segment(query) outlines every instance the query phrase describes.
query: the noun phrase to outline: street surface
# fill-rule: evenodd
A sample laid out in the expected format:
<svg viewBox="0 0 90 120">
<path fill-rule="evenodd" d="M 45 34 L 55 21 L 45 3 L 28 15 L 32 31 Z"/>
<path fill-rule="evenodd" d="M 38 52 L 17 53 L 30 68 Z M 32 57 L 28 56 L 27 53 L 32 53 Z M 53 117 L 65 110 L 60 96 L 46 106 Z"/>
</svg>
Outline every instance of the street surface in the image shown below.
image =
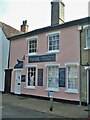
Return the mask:
<svg viewBox="0 0 90 120">
<path fill-rule="evenodd" d="M 21 107 L 14 106 L 9 104 L 4 104 L 4 107 L 2 109 L 2 117 L 5 118 L 23 118 L 21 119 L 26 118 L 59 118 L 57 117 L 61 118 L 58 116 L 54 115 L 42 112 L 34 110 Z"/>
<path fill-rule="evenodd" d="M 10 120 L 12 120 L 12 118 L 21 118 L 21 119 L 26 118 L 61 118 L 61 120 L 64 120 L 62 119 L 68 118 L 68 120 L 72 120 L 73 118 L 77 118 L 77 120 L 82 120 L 83 117 L 85 119 L 83 120 L 87 120 L 89 112 L 88 106 L 81 106 L 72 104 L 57 102 L 53 101 L 53 111 L 50 111 L 50 101 L 46 100 L 44 100 L 32 98 L 25 96 L 21 96 L 9 94 L 3 94 L 2 97 L 2 107 L 1 105 L 2 110 L 2 114 L 3 120 L 8 120 L 10 119 L 4 119 L 7 118 L 11 118 Z"/>
</svg>

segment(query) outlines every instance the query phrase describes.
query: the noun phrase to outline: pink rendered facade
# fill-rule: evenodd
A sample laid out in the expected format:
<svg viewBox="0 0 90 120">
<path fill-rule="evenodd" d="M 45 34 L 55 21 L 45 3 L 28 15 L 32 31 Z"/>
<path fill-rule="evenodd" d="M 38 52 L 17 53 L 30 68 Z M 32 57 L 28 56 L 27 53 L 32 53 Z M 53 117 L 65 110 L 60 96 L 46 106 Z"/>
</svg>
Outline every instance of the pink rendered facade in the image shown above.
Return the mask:
<svg viewBox="0 0 90 120">
<path fill-rule="evenodd" d="M 80 83 L 79 74 L 80 55 L 80 46 L 79 35 L 78 26 L 76 25 L 77 26 L 72 26 L 64 28 L 54 30 L 46 32 L 41 33 L 34 35 L 26 37 L 23 37 L 19 39 L 13 40 L 12 39 L 11 44 L 10 63 L 10 68 L 13 69 L 12 76 L 11 88 L 11 92 L 18 94 L 24 94 L 37 96 L 48 97 L 48 91 L 53 91 L 53 94 L 54 98 L 68 100 L 75 101 L 79 101 L 80 96 L 79 91 L 79 81 Z M 59 85 L 57 89 L 49 89 L 49 87 L 47 88 L 49 82 L 48 81 L 49 77 L 48 79 L 49 72 L 48 74 L 47 67 L 50 66 L 48 67 L 55 66 L 57 67 L 55 68 L 65 68 L 66 72 L 65 73 L 65 86 L 63 87 L 59 87 Z M 69 80 L 70 80 L 68 73 L 69 75 L 69 69 L 71 65 L 76 65 L 77 67 L 77 84 L 75 89 L 72 88 L 73 90 L 69 89 Z M 59 34 L 59 50 L 49 51 L 48 50 L 48 36 L 57 33 Z M 42 62 L 33 62 L 29 63 L 28 61 L 28 57 L 30 56 L 34 56 L 51 55 L 51 54 L 55 54 L 55 61 L 46 62 L 48 61 Z M 28 76 L 29 76 L 27 72 L 29 67 L 35 67 L 35 83 L 34 87 L 31 87 L 27 86 Z M 33 39 L 33 38 L 37 39 L 37 52 L 34 54 L 28 54 L 28 43 L 29 39 Z M 38 69 L 43 69 L 43 85 L 39 86 L 38 85 Z M 14 69 L 15 64 L 17 64 L 17 59 L 22 59 L 25 54 L 25 60 L 23 60 L 23 68 L 21 69 Z M 16 76 L 17 72 L 20 72 L 20 75 L 25 75 L 25 81 L 23 82 L 21 81 L 20 80 L 18 85 L 16 81 L 17 81 Z M 73 81 L 70 85 L 73 85 L 74 83 Z M 19 89 L 18 87 L 19 85 Z M 21 80 L 21 77 L 20 78 Z M 18 91 L 20 92 L 17 92 Z"/>
</svg>

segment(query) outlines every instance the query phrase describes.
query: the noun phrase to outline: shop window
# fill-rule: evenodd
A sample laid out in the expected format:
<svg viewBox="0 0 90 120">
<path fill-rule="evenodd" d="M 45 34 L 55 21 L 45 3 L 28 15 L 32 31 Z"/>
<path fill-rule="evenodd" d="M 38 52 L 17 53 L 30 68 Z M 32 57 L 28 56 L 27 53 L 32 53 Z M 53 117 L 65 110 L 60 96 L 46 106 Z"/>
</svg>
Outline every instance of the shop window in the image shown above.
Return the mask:
<svg viewBox="0 0 90 120">
<path fill-rule="evenodd" d="M 35 83 L 36 75 L 36 67 L 28 67 L 27 70 L 27 87 L 35 87 Z"/>
<path fill-rule="evenodd" d="M 67 91 L 73 92 L 77 92 L 78 86 L 78 69 L 77 65 L 68 65 L 67 68 Z"/>
<path fill-rule="evenodd" d="M 35 38 L 36 39 L 32 39 L 28 41 L 28 53 L 30 54 L 38 52 L 37 51 L 37 39 Z"/>
<path fill-rule="evenodd" d="M 47 88 L 50 89 L 55 90 L 53 89 L 58 89 L 59 85 L 58 86 L 59 82 L 58 84 L 59 74 L 59 67 L 57 66 L 48 66 L 47 69 Z"/>
<path fill-rule="evenodd" d="M 89 27 L 85 29 L 86 37 L 86 48 L 89 48 L 90 50 L 90 27 Z"/>
<path fill-rule="evenodd" d="M 56 33 L 48 35 L 48 51 L 50 52 L 51 51 L 55 51 L 59 50 L 59 33 Z"/>
</svg>

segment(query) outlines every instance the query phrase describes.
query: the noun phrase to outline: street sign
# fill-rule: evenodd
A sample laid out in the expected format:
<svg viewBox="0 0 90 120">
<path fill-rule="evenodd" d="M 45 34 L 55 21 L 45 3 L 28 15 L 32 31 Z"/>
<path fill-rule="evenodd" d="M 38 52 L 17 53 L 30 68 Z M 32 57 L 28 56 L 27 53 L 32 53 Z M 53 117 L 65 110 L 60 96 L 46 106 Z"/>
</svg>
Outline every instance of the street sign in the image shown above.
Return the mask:
<svg viewBox="0 0 90 120">
<path fill-rule="evenodd" d="M 53 99 L 53 91 L 48 91 L 48 97 L 52 97 Z"/>
</svg>

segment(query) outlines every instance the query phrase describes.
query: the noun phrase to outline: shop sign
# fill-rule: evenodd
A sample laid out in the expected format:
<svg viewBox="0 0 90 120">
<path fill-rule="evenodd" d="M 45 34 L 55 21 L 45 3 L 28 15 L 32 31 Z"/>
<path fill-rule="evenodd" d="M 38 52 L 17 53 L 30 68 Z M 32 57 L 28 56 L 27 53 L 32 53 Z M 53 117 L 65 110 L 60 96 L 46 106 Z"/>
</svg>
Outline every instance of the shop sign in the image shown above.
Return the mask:
<svg viewBox="0 0 90 120">
<path fill-rule="evenodd" d="M 29 56 L 28 61 L 29 63 L 42 62 L 51 62 L 56 61 L 56 54 L 50 54 L 48 55 L 33 56 Z"/>
</svg>

